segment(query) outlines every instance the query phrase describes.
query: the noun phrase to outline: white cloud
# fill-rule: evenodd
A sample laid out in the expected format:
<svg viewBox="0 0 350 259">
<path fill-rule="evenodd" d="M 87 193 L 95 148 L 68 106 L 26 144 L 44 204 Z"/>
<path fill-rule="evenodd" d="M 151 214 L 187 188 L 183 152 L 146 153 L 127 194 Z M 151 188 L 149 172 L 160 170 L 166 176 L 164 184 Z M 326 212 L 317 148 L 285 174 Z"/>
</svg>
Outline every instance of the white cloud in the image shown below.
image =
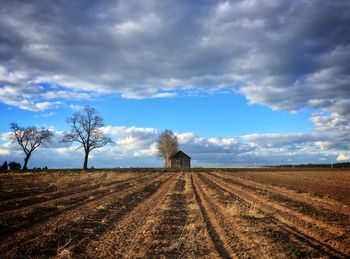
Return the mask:
<svg viewBox="0 0 350 259">
<path fill-rule="evenodd" d="M 165 98 L 177 96 L 175 90 L 180 89 L 186 90 L 201 89 L 209 92 L 216 89 L 228 88 L 244 94 L 250 102 L 264 104 L 276 109 L 295 111 L 311 106 L 333 112 L 343 111 L 349 113 L 343 106 L 335 105 L 350 98 L 347 87 L 350 81 L 348 60 L 350 56 L 348 20 L 349 3 L 338 0 L 319 3 L 301 1 L 295 2 L 285 1 L 224 1 L 220 2 L 206 1 L 199 3 L 190 2 L 182 3 L 166 2 L 161 5 L 146 1 L 123 1 L 117 2 L 99 1 L 81 5 L 54 3 L 39 4 L 34 2 L 24 5 L 16 1 L 6 2 L 0 14 L 1 29 L 6 37 L 2 40 L 0 76 L 0 84 L 13 86 L 23 95 L 23 84 L 27 87 L 43 84 L 59 85 L 61 89 L 52 90 L 40 89 L 42 100 L 36 100 L 32 95 L 24 98 L 14 94 L 11 99 L 3 97 L 0 101 L 6 104 L 32 110 L 46 109 L 52 106 L 40 104 L 53 99 L 89 99 L 92 94 L 104 94 L 117 93 L 126 98 Z M 62 14 L 66 19 L 55 19 Z M 80 16 L 76 17 L 78 5 Z"/>
<path fill-rule="evenodd" d="M 339 154 L 337 158 L 337 161 L 343 161 L 350 160 L 350 153 L 346 154 Z"/>
<path fill-rule="evenodd" d="M 339 149 L 334 148 L 334 141 L 339 141 L 332 138 L 327 139 L 321 134 L 299 134 L 259 134 L 220 138 L 214 137 L 201 137 L 192 132 L 180 133 L 175 133 L 179 141 L 179 148 L 192 157 L 194 166 L 250 165 L 255 164 L 263 165 L 288 163 L 288 159 L 296 163 L 319 162 L 322 157 L 322 162 L 330 162 L 347 158 L 349 154 L 344 150 L 343 155 L 339 156 Z M 139 166 L 157 167 L 163 164 L 161 159 L 157 154 L 157 139 L 160 131 L 154 128 L 147 128 L 116 126 L 109 125 L 101 129 L 115 140 L 115 145 L 109 145 L 93 151 L 90 158 L 90 164 L 96 167 Z M 83 151 L 67 143 L 62 143 L 62 132 L 55 131 L 53 141 L 49 146 L 37 150 L 31 159 L 30 166 L 69 167 L 81 167 Z M 0 138 L 4 142 L 0 147 L 2 160 L 13 160 L 22 161 L 23 154 L 16 144 L 11 142 L 9 138 L 9 133 L 3 133 Z"/>
<path fill-rule="evenodd" d="M 10 154 L 8 150 L 4 149 L 0 149 L 0 156 L 10 155 L 8 154 Z"/>
<path fill-rule="evenodd" d="M 41 88 L 38 86 L 25 85 L 19 86 L 12 86 L 6 85 L 0 88 L 0 102 L 4 103 L 10 106 L 18 107 L 24 110 L 37 111 L 42 111 L 50 109 L 56 107 L 62 103 L 59 101 L 31 101 L 33 100 L 41 95 Z"/>
<path fill-rule="evenodd" d="M 277 148 L 283 146 L 293 145 L 298 144 L 304 144 L 304 145 L 310 142 L 315 142 L 315 140 L 319 140 L 321 136 L 314 134 L 300 133 L 296 133 L 292 134 L 258 134 L 244 135 L 239 138 L 254 146 L 260 147 L 273 148 Z"/>
<path fill-rule="evenodd" d="M 72 110 L 79 111 L 83 110 L 84 108 L 84 106 L 80 105 L 71 105 L 73 104 L 69 105 L 69 106 Z"/>
<path fill-rule="evenodd" d="M 10 106 L 32 111 L 46 111 L 65 104 L 69 100 L 90 100 L 92 96 L 102 96 L 116 93 L 125 98 L 139 99 L 148 98 L 175 98 L 179 89 L 190 95 L 208 94 L 225 89 L 243 94 L 250 103 L 257 103 L 293 112 L 311 108 L 317 111 L 310 118 L 315 127 L 312 133 L 251 135 L 229 138 L 204 138 L 191 133 L 178 133 L 180 143 L 193 152 L 200 152 L 200 162 L 210 153 L 219 161 L 220 157 L 231 162 L 238 158 L 242 161 L 264 157 L 269 153 L 278 158 L 278 150 L 282 148 L 281 154 L 290 154 L 296 150 L 316 156 L 320 151 L 332 154 L 350 149 L 350 107 L 349 74 L 350 44 L 349 18 L 350 2 L 338 0 L 317 2 L 313 1 L 211 1 L 165 2 L 160 5 L 152 1 L 127 1 L 111 2 L 102 0 L 81 5 L 71 2 L 63 4 L 58 1 L 45 3 L 33 1 L 25 5 L 18 1 L 3 2 L 0 11 L 0 28 L 2 35 L 0 42 L 0 102 Z M 116 147 L 109 152 L 117 152 L 118 156 L 147 153 L 148 147 L 153 144 L 157 134 L 156 129 L 121 128 L 105 128 L 117 139 L 118 147 L 126 147 L 130 154 Z M 70 105 L 70 109 L 80 109 L 79 105 Z"/>
</svg>

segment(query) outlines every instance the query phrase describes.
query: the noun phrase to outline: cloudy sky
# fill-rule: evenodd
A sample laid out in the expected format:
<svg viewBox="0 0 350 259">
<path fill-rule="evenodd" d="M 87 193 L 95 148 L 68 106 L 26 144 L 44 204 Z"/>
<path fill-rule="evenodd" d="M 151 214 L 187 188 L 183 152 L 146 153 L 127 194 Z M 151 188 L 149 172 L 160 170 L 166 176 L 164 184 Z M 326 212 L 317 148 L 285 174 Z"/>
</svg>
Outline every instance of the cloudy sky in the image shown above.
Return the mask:
<svg viewBox="0 0 350 259">
<path fill-rule="evenodd" d="M 139 166 L 162 166 L 162 161 L 156 155 L 155 141 L 162 130 L 171 129 L 177 134 L 181 149 L 192 157 L 194 166 L 209 166 L 259 165 L 289 163 L 327 163 L 350 160 L 350 1 L 338 0 L 298 0 L 176 1 L 129 0 L 125 1 L 30 1 L 2 0 L 0 8 L 0 163 L 6 160 L 22 161 L 23 155 L 16 145 L 9 140 L 9 124 L 14 121 L 23 126 L 33 125 L 50 127 L 56 134 L 51 146 L 35 151 L 28 166 L 81 167 L 83 155 L 72 146 L 61 143 L 62 133 L 69 129 L 64 120 L 86 104 L 96 108 L 105 120 L 104 132 L 112 137 L 116 144 L 92 152 L 90 164 L 96 167 Z"/>
</svg>

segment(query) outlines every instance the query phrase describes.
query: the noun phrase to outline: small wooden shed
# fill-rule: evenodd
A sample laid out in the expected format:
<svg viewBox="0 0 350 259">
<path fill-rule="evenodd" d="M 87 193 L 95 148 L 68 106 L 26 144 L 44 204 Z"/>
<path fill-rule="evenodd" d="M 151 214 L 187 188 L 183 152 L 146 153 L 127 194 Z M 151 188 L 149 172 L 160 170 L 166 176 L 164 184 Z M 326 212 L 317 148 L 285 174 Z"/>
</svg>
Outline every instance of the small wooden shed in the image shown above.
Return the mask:
<svg viewBox="0 0 350 259">
<path fill-rule="evenodd" d="M 188 169 L 191 167 L 190 160 L 191 162 L 191 157 L 188 156 L 188 155 L 181 151 L 178 151 L 178 152 L 171 156 L 170 159 L 170 168 L 177 169 Z"/>
</svg>

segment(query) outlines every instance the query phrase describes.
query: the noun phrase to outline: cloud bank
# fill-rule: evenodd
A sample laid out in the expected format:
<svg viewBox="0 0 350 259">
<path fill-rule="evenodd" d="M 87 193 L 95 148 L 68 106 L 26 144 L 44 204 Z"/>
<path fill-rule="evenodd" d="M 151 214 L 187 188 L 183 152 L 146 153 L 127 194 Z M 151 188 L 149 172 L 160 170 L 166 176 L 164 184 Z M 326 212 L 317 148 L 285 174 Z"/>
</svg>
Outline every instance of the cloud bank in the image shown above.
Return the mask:
<svg viewBox="0 0 350 259">
<path fill-rule="evenodd" d="M 338 149 L 332 148 L 338 140 L 331 142 L 321 134 L 310 133 L 300 134 L 260 134 L 231 137 L 211 137 L 207 138 L 199 136 L 191 132 L 176 133 L 179 143 L 179 147 L 192 157 L 192 165 L 197 166 L 235 166 L 303 163 L 321 163 L 333 162 L 336 158 L 340 161 L 349 159 L 349 153 L 339 154 Z M 156 145 L 157 139 L 160 132 L 154 128 L 144 128 L 117 126 L 107 126 L 102 129 L 106 134 L 111 136 L 115 143 L 93 151 L 90 156 L 90 166 L 99 167 L 159 167 L 163 165 L 163 161 L 158 157 Z M 55 131 L 54 139 L 51 145 L 37 150 L 33 155 L 29 164 L 30 168 L 36 166 L 55 168 L 70 168 L 81 167 L 83 156 L 81 149 L 77 150 L 75 146 L 60 142 L 63 137 L 62 132 Z M 0 153 L 0 161 L 22 161 L 23 157 L 22 152 L 16 144 L 10 141 L 9 134 L 4 132 L 1 136 Z"/>
<path fill-rule="evenodd" d="M 0 59 L 2 65 L 0 69 L 0 102 L 31 110 L 42 110 L 52 108 L 54 99 L 89 98 L 89 93 L 100 94 L 115 92 L 126 98 L 145 98 L 174 96 L 177 89 L 201 88 L 207 90 L 226 88 L 238 91 L 246 96 L 250 102 L 264 104 L 273 108 L 293 111 L 309 107 L 320 108 L 349 117 L 350 47 L 350 3 L 341 0 L 329 1 L 264 1 L 250 0 L 246 1 L 202 1 L 197 3 L 185 1 L 95 1 L 57 1 L 53 2 L 31 1 L 27 3 L 20 1 L 3 1 L 0 11 L 1 36 Z M 38 92 L 40 99 L 33 97 Z"/>
<path fill-rule="evenodd" d="M 285 135 L 281 134 L 238 136 L 230 138 L 202 138 L 191 133 L 181 133 L 179 137 L 185 147 L 197 154 L 200 161 L 248 161 L 248 157 L 263 162 L 268 151 L 276 155 L 276 162 L 280 159 L 278 154 L 291 154 L 299 148 L 301 159 L 305 150 L 312 156 L 324 154 L 331 156 L 338 152 L 338 160 L 348 159 L 350 115 L 350 2 L 341 0 L 325 1 L 308 0 L 292 1 L 285 0 L 209 1 L 78 1 L 4 1 L 0 7 L 0 102 L 26 110 L 39 111 L 54 109 L 72 100 L 86 100 L 98 95 L 116 94 L 132 99 L 176 97 L 178 90 L 190 92 L 196 90 L 210 92 L 226 89 L 243 94 L 250 103 L 262 104 L 275 109 L 296 112 L 306 109 L 315 110 L 310 119 L 315 124 L 315 132 Z M 126 133 L 112 127 L 110 132 L 118 137 L 117 145 L 110 150 L 112 154 L 124 156 L 136 156 L 154 152 L 153 139 L 154 132 Z M 0 155 L 7 155 L 3 146 Z M 120 147 L 125 147 L 127 153 L 123 153 Z M 71 106 L 76 110 L 80 106 Z M 140 147 L 137 154 L 136 147 Z"/>
</svg>

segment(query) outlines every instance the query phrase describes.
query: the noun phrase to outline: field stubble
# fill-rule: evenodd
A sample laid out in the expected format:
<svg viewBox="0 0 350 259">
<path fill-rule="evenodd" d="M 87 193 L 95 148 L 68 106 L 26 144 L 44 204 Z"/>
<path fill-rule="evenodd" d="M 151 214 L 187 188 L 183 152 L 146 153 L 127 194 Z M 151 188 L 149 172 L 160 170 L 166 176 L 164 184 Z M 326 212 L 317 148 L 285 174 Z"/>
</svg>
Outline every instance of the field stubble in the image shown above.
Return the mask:
<svg viewBox="0 0 350 259">
<path fill-rule="evenodd" d="M 104 172 L 74 173 L 48 173 L 0 175 L 0 256 L 8 258 L 28 257 L 37 258 L 57 257 L 66 258 L 241 258 L 279 258 L 302 257 L 344 258 L 350 257 L 350 206 L 346 198 L 350 196 L 347 190 L 350 179 L 350 172 L 321 172 L 255 172 L 233 173 L 223 172 L 201 173 L 119 172 Z"/>
</svg>

